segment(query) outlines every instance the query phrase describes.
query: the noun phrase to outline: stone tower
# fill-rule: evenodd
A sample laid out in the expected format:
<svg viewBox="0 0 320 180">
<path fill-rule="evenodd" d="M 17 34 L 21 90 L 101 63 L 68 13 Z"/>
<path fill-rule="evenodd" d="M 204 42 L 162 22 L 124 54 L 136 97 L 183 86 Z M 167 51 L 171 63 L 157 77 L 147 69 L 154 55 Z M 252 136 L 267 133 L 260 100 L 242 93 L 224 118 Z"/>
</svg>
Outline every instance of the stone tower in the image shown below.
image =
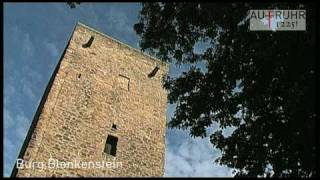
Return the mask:
<svg viewBox="0 0 320 180">
<path fill-rule="evenodd" d="M 168 71 L 168 65 L 85 25 L 78 22 L 64 52 L 45 91 L 26 138 L 11 176 L 23 177 L 28 176 L 46 177 L 75 176 L 85 177 L 90 176 L 100 177 L 109 176 L 163 176 L 164 170 L 165 135 L 166 113 L 166 93 L 162 86 L 162 79 Z"/>
</svg>

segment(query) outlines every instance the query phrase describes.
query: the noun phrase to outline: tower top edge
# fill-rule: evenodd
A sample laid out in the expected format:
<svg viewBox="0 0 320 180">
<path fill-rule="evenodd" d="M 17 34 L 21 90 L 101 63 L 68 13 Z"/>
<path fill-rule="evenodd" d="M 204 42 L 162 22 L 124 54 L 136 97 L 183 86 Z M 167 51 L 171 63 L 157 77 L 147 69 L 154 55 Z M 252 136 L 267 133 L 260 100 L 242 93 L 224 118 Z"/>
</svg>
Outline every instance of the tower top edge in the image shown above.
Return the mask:
<svg viewBox="0 0 320 180">
<path fill-rule="evenodd" d="M 123 42 L 108 35 L 94 28 L 87 25 L 82 22 L 78 21 L 76 24 L 76 27 L 74 28 L 74 32 L 77 26 L 79 26 L 83 27 L 100 35 L 111 40 L 124 46 L 144 56 L 145 56 L 154 61 L 158 64 L 160 64 L 167 67 L 169 66 L 169 63 L 167 62 L 162 61 L 159 59 L 155 57 L 145 53 L 140 50 L 129 45 Z"/>
</svg>

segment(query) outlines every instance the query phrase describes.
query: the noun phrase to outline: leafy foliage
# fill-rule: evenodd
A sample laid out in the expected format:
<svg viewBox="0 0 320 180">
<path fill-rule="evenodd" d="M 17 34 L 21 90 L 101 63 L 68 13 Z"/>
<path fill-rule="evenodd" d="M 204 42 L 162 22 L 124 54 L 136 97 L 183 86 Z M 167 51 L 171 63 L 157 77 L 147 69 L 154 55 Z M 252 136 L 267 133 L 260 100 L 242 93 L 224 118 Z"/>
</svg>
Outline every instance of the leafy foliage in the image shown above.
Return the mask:
<svg viewBox="0 0 320 180">
<path fill-rule="evenodd" d="M 315 4 L 276 3 L 272 4 L 252 3 L 143 3 L 138 23 L 134 25 L 135 32 L 142 37 L 139 47 L 167 62 L 190 63 L 205 61 L 207 66 L 206 72 L 195 66 L 177 78 L 167 77 L 164 86 L 169 92 L 168 99 L 170 103 L 178 103 L 174 116 L 170 122 L 168 127 L 190 129 L 190 136 L 205 137 L 207 128 L 214 122 L 220 123 L 220 130 L 211 134 L 210 139 L 213 145 L 222 151 L 222 157 L 216 161 L 238 170 L 237 176 L 255 176 L 264 175 L 278 177 L 295 176 L 304 177 L 315 176 L 316 171 L 315 122 L 316 118 L 315 111 L 315 38 Z M 306 9 L 307 15 L 307 31 L 274 32 L 248 31 L 248 21 L 244 20 L 249 9 L 274 9 Z M 208 42 L 209 46 L 201 53 L 195 51 L 195 45 L 199 43 Z M 228 137 L 224 137 L 221 130 L 231 126 L 238 128 Z M 266 171 L 267 165 L 271 165 L 273 172 Z"/>
<path fill-rule="evenodd" d="M 70 8 L 75 8 L 78 4 L 79 6 L 81 2 L 67 2 L 67 4 L 68 4 Z"/>
</svg>

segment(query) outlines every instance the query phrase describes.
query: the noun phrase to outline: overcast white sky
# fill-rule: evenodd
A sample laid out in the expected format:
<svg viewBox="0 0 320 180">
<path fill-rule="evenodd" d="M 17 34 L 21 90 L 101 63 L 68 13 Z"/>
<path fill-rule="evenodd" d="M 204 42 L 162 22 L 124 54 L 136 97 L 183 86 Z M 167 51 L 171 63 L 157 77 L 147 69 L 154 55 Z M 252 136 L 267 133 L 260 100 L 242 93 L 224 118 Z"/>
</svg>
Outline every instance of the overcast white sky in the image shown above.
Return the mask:
<svg viewBox="0 0 320 180">
<path fill-rule="evenodd" d="M 83 3 L 78 7 L 74 9 L 70 9 L 66 3 L 4 3 L 4 10 L 4 117 L 4 175 L 9 177 L 14 164 L 43 93 L 51 75 L 61 55 L 69 37 L 77 21 L 80 21 L 123 42 L 132 46 L 138 48 L 139 37 L 135 33 L 132 27 L 137 21 L 138 14 L 140 9 L 140 4 L 122 3 L 117 4 L 113 3 Z M 232 176 L 232 170 L 226 167 L 214 164 L 214 159 L 220 155 L 219 151 L 213 148 L 208 138 L 202 139 L 198 138 L 194 139 L 189 137 L 186 131 L 168 129 L 166 135 L 166 153 L 165 176 L 183 176 L 192 177 L 196 176 L 217 177 L 221 177 Z M 179 68 L 171 65 L 169 75 L 178 75 L 182 71 L 188 69 L 188 65 Z M 174 110 L 174 105 L 169 105 L 167 111 L 167 120 L 169 120 Z M 211 134 L 217 127 L 216 124 L 207 131 Z"/>
</svg>

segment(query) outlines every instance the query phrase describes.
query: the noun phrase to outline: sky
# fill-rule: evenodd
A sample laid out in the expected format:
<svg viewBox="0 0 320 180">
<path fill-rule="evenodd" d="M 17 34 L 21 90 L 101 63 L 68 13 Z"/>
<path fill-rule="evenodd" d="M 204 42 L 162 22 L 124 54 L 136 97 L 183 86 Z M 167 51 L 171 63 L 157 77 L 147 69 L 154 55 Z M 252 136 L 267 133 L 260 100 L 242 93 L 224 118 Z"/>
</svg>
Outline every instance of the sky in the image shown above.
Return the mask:
<svg viewBox="0 0 320 180">
<path fill-rule="evenodd" d="M 138 49 L 139 47 L 139 38 L 135 33 L 133 26 L 138 20 L 138 15 L 141 8 L 140 4 L 136 3 L 84 3 L 71 10 L 66 3 L 4 3 L 4 100 L 3 104 L 4 120 L 4 176 L 10 176 L 11 172 L 32 120 L 47 84 L 59 59 L 62 54 L 65 47 L 75 25 L 79 21 L 95 29 Z M 192 138 L 188 135 L 188 131 L 173 129 L 166 129 L 165 177 L 228 177 L 232 176 L 232 169 L 214 163 L 214 160 L 220 156 L 221 152 L 213 147 L 208 138 Z M 178 76 L 182 71 L 186 71 L 191 66 L 185 65 L 179 67 L 170 63 L 170 68 L 169 75 L 174 76 Z M 167 110 L 167 121 L 169 121 L 174 111 L 175 105 L 168 105 Z M 218 128 L 218 124 L 215 124 L 207 130 L 209 135 Z M 231 134 L 232 129 L 226 129 L 225 135 Z M 198 51 L 202 51 L 200 45 Z"/>
</svg>

